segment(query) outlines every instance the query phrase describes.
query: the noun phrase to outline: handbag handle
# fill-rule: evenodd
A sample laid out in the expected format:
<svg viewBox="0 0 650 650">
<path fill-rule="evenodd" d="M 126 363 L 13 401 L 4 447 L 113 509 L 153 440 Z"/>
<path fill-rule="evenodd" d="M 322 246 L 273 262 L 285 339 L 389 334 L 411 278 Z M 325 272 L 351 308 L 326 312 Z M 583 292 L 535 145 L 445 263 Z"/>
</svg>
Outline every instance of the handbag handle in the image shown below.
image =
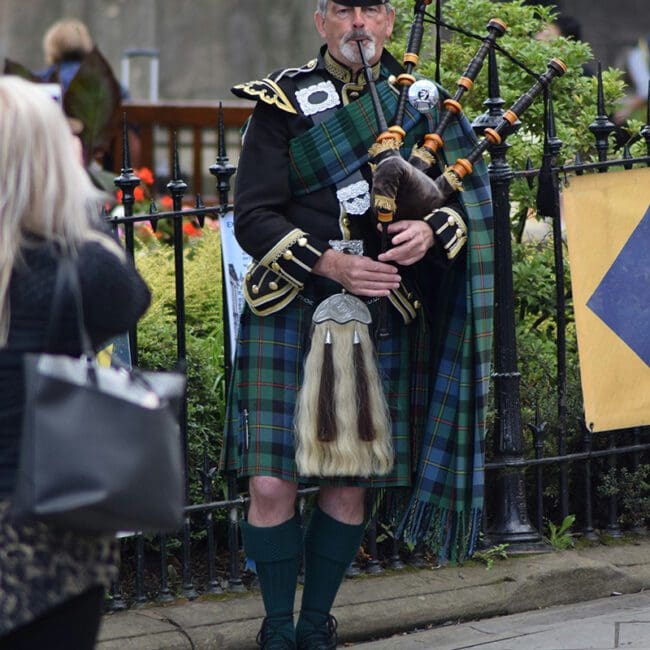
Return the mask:
<svg viewBox="0 0 650 650">
<path fill-rule="evenodd" d="M 56 325 L 61 319 L 64 303 L 64 289 L 68 286 L 74 302 L 74 307 L 82 355 L 90 359 L 94 358 L 94 351 L 91 340 L 85 325 L 83 315 L 83 303 L 78 270 L 74 259 L 67 255 L 61 254 L 58 259 L 56 280 L 47 337 L 48 349 L 51 349 Z"/>
</svg>

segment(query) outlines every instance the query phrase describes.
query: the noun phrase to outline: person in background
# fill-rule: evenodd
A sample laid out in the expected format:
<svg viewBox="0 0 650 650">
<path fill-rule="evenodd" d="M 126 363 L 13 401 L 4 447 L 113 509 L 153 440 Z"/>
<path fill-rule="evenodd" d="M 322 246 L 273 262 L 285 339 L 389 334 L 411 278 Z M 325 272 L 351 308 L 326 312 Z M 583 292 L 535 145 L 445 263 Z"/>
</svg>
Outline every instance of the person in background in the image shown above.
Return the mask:
<svg viewBox="0 0 650 650">
<path fill-rule="evenodd" d="M 62 104 L 66 108 L 65 97 L 69 88 L 86 59 L 94 59 L 90 69 L 93 75 L 102 74 L 101 83 L 93 83 L 90 89 L 93 101 L 108 102 L 108 107 L 104 106 L 102 111 L 88 110 L 89 100 L 77 101 L 77 110 L 85 110 L 87 120 L 92 120 L 93 145 L 102 144 L 93 151 L 85 151 L 86 165 L 94 181 L 108 191 L 113 190 L 112 177 L 103 179 L 100 169 L 116 171 L 120 162 L 112 159 L 111 138 L 122 138 L 120 127 L 116 129 L 111 114 L 119 112 L 120 103 L 129 98 L 128 90 L 118 82 L 109 64 L 97 48 L 87 26 L 81 21 L 75 18 L 67 18 L 54 22 L 47 30 L 42 41 L 43 56 L 47 67 L 35 73 L 37 79 L 44 82 L 61 84 Z M 134 167 L 138 167 L 141 154 L 141 144 L 137 128 L 132 124 L 128 124 L 128 132 L 130 158 Z M 69 122 L 74 132 L 80 136 L 86 146 L 92 144 L 85 141 L 83 115 L 68 115 Z M 108 123 L 102 122 L 106 113 L 111 117 Z M 103 133 L 106 128 L 109 132 Z"/>
<path fill-rule="evenodd" d="M 546 41 L 550 41 L 560 36 L 569 39 L 580 41 L 582 40 L 582 29 L 580 23 L 574 16 L 564 13 L 557 13 L 551 22 L 546 24 L 542 30 L 536 36 L 536 40 Z M 595 76 L 596 73 L 593 61 L 582 64 L 582 71 L 585 76 Z"/>
<path fill-rule="evenodd" d="M 645 122 L 647 115 L 646 109 L 650 80 L 650 34 L 640 38 L 634 47 L 625 52 L 622 68 L 625 70 L 629 91 L 621 106 L 614 115 L 614 120 L 617 125 L 622 125 L 631 117 Z"/>
<path fill-rule="evenodd" d="M 94 44 L 88 29 L 84 23 L 76 19 L 64 19 L 53 23 L 43 37 L 42 46 L 45 63 L 48 67 L 36 73 L 41 80 L 48 81 L 55 79 L 61 84 L 63 94 L 67 89 L 78 71 L 82 61 L 94 49 Z"/>
<path fill-rule="evenodd" d="M 49 352 L 78 356 L 81 349 L 71 295 L 63 295 L 62 317 L 56 322 L 50 322 L 59 256 L 68 255 L 74 257 L 80 278 L 84 322 L 95 347 L 134 326 L 149 304 L 150 292 L 116 241 L 102 230 L 99 214 L 104 195 L 92 186 L 80 159 L 78 142 L 73 136 L 60 106 L 39 85 L 8 75 L 0 78 L 0 647 L 4 650 L 88 650 L 94 647 L 103 609 L 104 591 L 117 576 L 118 549 L 114 539 L 107 536 L 78 534 L 36 522 L 13 521 L 9 508 L 18 473 L 24 403 L 23 356 L 27 353 Z"/>
</svg>

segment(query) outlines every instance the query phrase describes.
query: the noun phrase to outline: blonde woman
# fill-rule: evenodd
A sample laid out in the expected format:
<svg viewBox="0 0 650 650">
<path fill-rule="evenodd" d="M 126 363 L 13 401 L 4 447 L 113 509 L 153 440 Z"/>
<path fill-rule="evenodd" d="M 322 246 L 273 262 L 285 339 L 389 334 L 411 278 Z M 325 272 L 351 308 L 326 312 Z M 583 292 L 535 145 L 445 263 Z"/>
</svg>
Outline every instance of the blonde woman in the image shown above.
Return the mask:
<svg viewBox="0 0 650 650">
<path fill-rule="evenodd" d="M 48 81 L 56 74 L 59 81 L 65 91 L 78 70 L 82 61 L 94 49 L 94 44 L 87 27 L 84 23 L 76 19 L 62 19 L 51 25 L 44 35 L 42 44 L 44 59 L 48 68 L 38 73 L 41 78 Z"/>
<path fill-rule="evenodd" d="M 104 590 L 116 576 L 117 549 L 113 540 L 102 536 L 85 536 L 35 523 L 25 524 L 12 521 L 9 509 L 17 474 L 24 399 L 22 360 L 24 353 L 47 351 L 78 356 L 80 348 L 70 296 L 64 296 L 64 311 L 58 322 L 49 322 L 59 255 L 72 255 L 78 266 L 86 326 L 95 346 L 133 326 L 148 307 L 150 297 L 147 287 L 112 238 L 100 231 L 99 211 L 102 195 L 92 186 L 80 162 L 78 150 L 61 108 L 39 86 L 11 76 L 0 77 L 0 646 L 4 649 L 42 648 L 86 650 L 94 647 L 102 611 Z"/>
</svg>

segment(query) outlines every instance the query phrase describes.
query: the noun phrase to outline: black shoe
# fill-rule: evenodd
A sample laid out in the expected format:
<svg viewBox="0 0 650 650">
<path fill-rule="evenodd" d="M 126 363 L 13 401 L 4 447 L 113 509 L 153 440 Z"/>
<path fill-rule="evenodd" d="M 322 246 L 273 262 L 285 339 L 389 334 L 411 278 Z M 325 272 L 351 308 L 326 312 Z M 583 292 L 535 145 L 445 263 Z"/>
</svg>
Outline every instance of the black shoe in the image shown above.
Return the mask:
<svg viewBox="0 0 650 650">
<path fill-rule="evenodd" d="M 286 625 L 284 621 L 278 621 L 267 617 L 263 621 L 261 628 L 256 638 L 257 645 L 263 650 L 295 650 L 296 646 L 294 641 L 286 637 L 283 632 Z M 293 623 L 290 628 L 293 629 Z"/>
<path fill-rule="evenodd" d="M 320 625 L 303 632 L 301 638 L 297 639 L 297 650 L 333 650 L 337 649 L 338 639 L 336 631 L 337 627 L 337 622 L 334 616 L 328 615 L 324 622 Z"/>
</svg>

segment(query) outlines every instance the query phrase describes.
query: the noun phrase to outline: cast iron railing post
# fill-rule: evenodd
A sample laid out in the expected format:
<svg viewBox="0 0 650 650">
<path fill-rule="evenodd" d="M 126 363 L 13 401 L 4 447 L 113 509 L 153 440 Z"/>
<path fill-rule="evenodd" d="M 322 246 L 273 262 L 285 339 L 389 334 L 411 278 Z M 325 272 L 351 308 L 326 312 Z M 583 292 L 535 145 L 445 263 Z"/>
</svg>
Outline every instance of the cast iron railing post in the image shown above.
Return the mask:
<svg viewBox="0 0 650 650">
<path fill-rule="evenodd" d="M 499 144 L 491 144 L 488 148 L 491 161 L 488 168 L 492 192 L 495 240 L 495 327 L 494 388 L 496 408 L 494 461 L 523 460 L 523 438 L 521 422 L 519 385 L 520 377 L 517 366 L 511 236 L 509 192 L 513 173 L 506 159 L 508 145 L 505 139 L 520 126 L 516 123 L 502 134 L 504 140 Z M 497 474 L 493 516 L 488 534 L 494 544 L 509 543 L 511 551 L 541 550 L 542 539 L 530 523 L 527 510 L 524 474 L 522 468 L 501 468 Z M 474 122 L 473 128 L 480 133 L 487 127 L 495 128 L 504 114 L 494 50 L 489 51 L 489 97 L 484 104 L 488 110 Z"/>
<path fill-rule="evenodd" d="M 540 460 L 544 455 L 544 433 L 546 426 L 546 422 L 540 422 L 539 415 L 539 408 L 536 407 L 535 423 L 528 425 L 533 437 L 535 456 L 535 460 Z M 541 464 L 538 464 L 535 469 L 536 479 L 536 504 L 537 510 L 536 515 L 537 527 L 538 531 L 543 529 L 543 468 Z"/>
<path fill-rule="evenodd" d="M 157 600 L 163 603 L 175 601 L 174 595 L 173 595 L 169 586 L 169 566 L 167 562 L 168 558 L 167 549 L 167 534 L 160 534 L 160 588 Z"/>
<path fill-rule="evenodd" d="M 606 533 L 611 537 L 616 538 L 622 537 L 621 529 L 618 521 L 618 499 L 616 494 L 612 494 L 608 500 L 608 521 L 606 529 Z M 607 463 L 609 471 L 614 476 L 617 469 L 617 456 L 613 452 L 607 459 Z M 608 439 L 608 449 L 612 451 L 616 449 L 616 431 L 610 431 L 607 433 Z"/>
<path fill-rule="evenodd" d="M 635 535 L 645 536 L 648 534 L 648 530 L 643 522 L 635 522 L 632 531 Z M 634 452 L 632 455 L 632 468 L 635 473 L 639 470 L 641 463 L 641 456 L 640 452 Z M 636 446 L 640 445 L 641 441 L 641 427 L 634 427 L 633 432 L 633 444 Z"/>
<path fill-rule="evenodd" d="M 224 593 L 217 578 L 216 567 L 216 547 L 214 529 L 213 513 L 212 509 L 208 508 L 205 513 L 205 525 L 207 537 L 207 552 L 208 580 L 206 588 L 207 593 L 214 594 L 219 594 Z M 212 499 L 212 484 L 214 476 L 216 472 L 216 467 L 210 466 L 208 450 L 204 450 L 203 467 L 201 475 L 203 498 L 205 503 L 209 503 Z"/>
<path fill-rule="evenodd" d="M 126 117 L 125 113 L 123 120 L 123 158 L 121 174 L 114 179 L 114 183 L 117 188 L 122 191 L 122 203 L 125 217 L 133 216 L 133 210 L 135 201 L 134 192 L 135 188 L 140 185 L 140 178 L 136 175 L 131 167 Z M 124 223 L 125 245 L 125 249 L 132 259 L 134 255 L 134 224 L 131 222 Z M 129 336 L 131 359 L 133 365 L 137 365 L 138 361 L 137 338 L 137 332 L 135 324 L 129 332 Z"/>
<path fill-rule="evenodd" d="M 247 591 L 241 578 L 239 555 L 239 507 L 235 504 L 230 507 L 228 514 L 228 536 L 229 558 L 229 574 L 227 590 L 230 592 L 239 593 Z M 227 496 L 228 500 L 233 501 L 238 498 L 238 492 L 235 476 L 229 476 L 227 480 Z"/>
<path fill-rule="evenodd" d="M 564 275 L 564 259 L 560 205 L 560 196 L 559 181 L 555 172 L 551 172 L 552 185 L 549 189 L 552 193 L 550 204 L 549 216 L 552 220 L 556 298 L 556 362 L 558 431 L 557 429 L 558 455 L 563 456 L 567 453 L 566 437 L 567 433 L 566 382 L 566 309 Z M 545 140 L 544 154 L 550 157 L 551 167 L 555 167 L 563 142 L 557 137 L 552 98 L 548 90 L 548 129 Z M 568 464 L 563 462 L 560 466 L 560 507 L 562 522 L 569 513 L 569 499 Z"/>
<path fill-rule="evenodd" d="M 144 587 L 144 537 L 142 533 L 137 533 L 135 539 L 135 606 L 143 606 L 147 600 Z"/>
<path fill-rule="evenodd" d="M 217 178 L 217 189 L 219 200 L 219 216 L 225 215 L 231 207 L 229 203 L 230 179 L 237 169 L 230 163 L 226 153 L 225 136 L 222 105 L 220 104 L 218 123 L 218 151 L 216 161 L 209 169 L 210 173 Z M 246 591 L 241 578 L 239 559 L 239 509 L 235 506 L 228 511 L 228 534 L 229 564 L 228 591 L 237 593 Z M 227 296 L 222 284 L 226 281 L 227 276 L 222 255 L 221 263 L 222 285 L 222 318 L 224 329 L 224 375 L 226 379 L 226 394 L 228 394 L 228 387 L 232 368 L 231 359 L 230 338 Z M 227 499 L 233 499 L 237 498 L 237 486 L 236 479 L 230 475 L 227 480 Z"/>
<path fill-rule="evenodd" d="M 230 181 L 231 176 L 236 172 L 236 168 L 230 163 L 226 153 L 225 136 L 222 105 L 220 104 L 218 123 L 218 151 L 216 162 L 209 167 L 209 171 L 217 180 L 217 189 L 219 200 L 219 216 L 224 216 L 231 207 L 229 203 Z M 221 289 L 222 301 L 222 318 L 224 330 L 223 338 L 224 342 L 224 375 L 226 379 L 226 396 L 228 393 L 228 387 L 232 366 L 231 360 L 232 354 L 230 343 L 230 328 L 229 324 L 227 296 L 224 285 L 228 276 L 225 268 L 223 256 L 221 262 L 222 285 Z"/>
<path fill-rule="evenodd" d="M 609 144 L 609 137 L 616 127 L 613 122 L 609 120 L 605 111 L 604 94 L 602 76 L 602 65 L 598 61 L 597 86 L 597 115 L 595 120 L 589 125 L 589 129 L 593 134 L 596 140 L 596 147 L 599 162 L 603 162 L 607 160 Z M 607 171 L 607 167 L 600 167 L 597 172 L 602 173 Z"/>
<path fill-rule="evenodd" d="M 584 500 L 584 507 L 585 519 L 583 529 L 583 537 L 590 541 L 598 541 L 599 538 L 594 529 L 593 524 L 592 485 L 591 461 L 588 457 L 584 463 L 584 487 L 585 491 Z M 583 447 L 585 452 L 592 453 L 592 433 L 585 423 L 584 418 L 578 421 L 583 433 Z"/>
<path fill-rule="evenodd" d="M 231 206 L 229 204 L 230 179 L 237 169 L 230 163 L 226 152 L 225 135 L 222 104 L 220 102 L 218 118 L 218 131 L 217 154 L 216 162 L 209 167 L 209 171 L 217 180 L 217 191 L 219 200 L 218 215 L 221 217 L 227 213 Z M 221 260 L 221 273 L 222 281 L 221 290 L 224 351 L 224 374 L 226 386 L 225 391 L 227 396 L 231 369 L 231 358 L 230 339 L 227 296 L 223 285 L 227 276 L 222 255 Z M 233 550 L 229 548 L 231 562 L 228 587 L 231 592 L 243 591 L 244 587 L 239 574 L 239 564 L 237 556 L 233 554 Z M 229 516 L 228 531 L 229 547 L 233 545 L 238 547 L 237 512 L 235 508 L 235 522 L 232 521 L 232 511 Z M 228 496 L 231 497 L 231 482 L 227 487 Z"/>
<path fill-rule="evenodd" d="M 184 271 L 183 230 L 182 201 L 188 186 L 181 178 L 177 137 L 174 133 L 173 152 L 173 178 L 166 186 L 172 197 L 174 215 L 173 220 L 173 232 L 175 280 L 177 352 L 177 359 L 180 366 L 186 368 L 186 345 L 185 314 Z M 191 574 L 190 531 L 190 516 L 185 514 L 183 525 L 182 560 L 182 588 L 184 596 L 189 599 L 195 599 L 198 595 L 193 586 Z M 182 437 L 185 466 L 185 501 L 189 504 L 189 450 L 187 426 L 187 400 L 183 399 L 181 405 L 179 419 Z"/>
</svg>

